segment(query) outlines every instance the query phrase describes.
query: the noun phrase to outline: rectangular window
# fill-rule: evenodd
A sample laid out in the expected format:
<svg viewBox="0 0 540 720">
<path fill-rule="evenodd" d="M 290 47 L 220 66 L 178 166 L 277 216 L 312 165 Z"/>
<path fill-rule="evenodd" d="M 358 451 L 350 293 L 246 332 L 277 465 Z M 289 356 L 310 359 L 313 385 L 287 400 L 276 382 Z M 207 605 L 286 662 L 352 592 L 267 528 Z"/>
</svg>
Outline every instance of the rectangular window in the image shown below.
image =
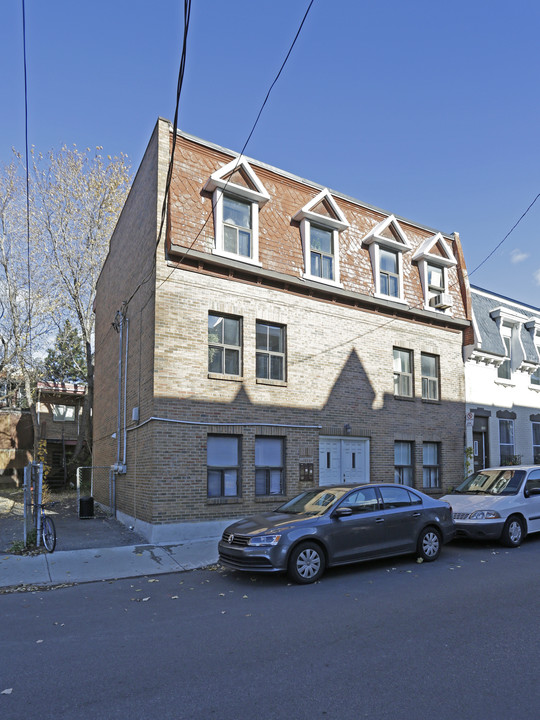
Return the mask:
<svg viewBox="0 0 540 720">
<path fill-rule="evenodd" d="M 208 370 L 213 373 L 238 376 L 241 374 L 241 323 L 240 318 L 229 317 L 209 312 L 208 319 Z"/>
<path fill-rule="evenodd" d="M 421 358 L 422 388 L 422 398 L 425 400 L 439 401 L 439 357 L 422 353 Z"/>
<path fill-rule="evenodd" d="M 264 322 L 256 321 L 256 377 L 260 379 L 285 380 L 285 327 Z"/>
<path fill-rule="evenodd" d="M 334 280 L 334 254 L 333 231 L 312 225 L 311 223 L 310 228 L 311 273 L 311 275 L 325 279 Z"/>
<path fill-rule="evenodd" d="M 225 251 L 235 254 L 247 257 L 251 257 L 251 234 L 252 230 L 251 207 L 251 203 L 247 202 L 225 195 L 223 197 L 223 246 Z"/>
<path fill-rule="evenodd" d="M 442 267 L 435 266 L 430 264 L 427 265 L 428 284 L 428 288 L 430 293 L 437 294 L 443 293 L 445 289 L 444 282 L 444 272 Z"/>
<path fill-rule="evenodd" d="M 284 491 L 283 474 L 284 465 L 283 461 L 284 455 L 283 449 L 284 443 L 283 438 L 256 437 L 255 442 L 255 473 L 256 495 L 260 496 L 271 495 L 281 495 Z"/>
<path fill-rule="evenodd" d="M 439 450 L 439 443 L 423 443 L 423 488 L 440 488 L 440 473 Z"/>
<path fill-rule="evenodd" d="M 501 379 L 511 379 L 511 334 L 504 334 L 503 336 L 503 340 L 506 352 L 506 358 L 498 368 L 498 377 Z M 506 328 L 503 325 L 503 333 L 506 331 L 511 333 L 511 330 Z"/>
<path fill-rule="evenodd" d="M 209 498 L 220 497 L 238 497 L 239 475 L 240 438 L 234 436 L 216 435 L 208 435 L 207 440 L 207 490 Z"/>
<path fill-rule="evenodd" d="M 413 377 L 412 370 L 413 364 L 412 355 L 412 351 L 394 348 L 393 353 L 394 389 L 394 395 L 401 397 L 413 397 Z"/>
<path fill-rule="evenodd" d="M 534 464 L 540 464 L 540 422 L 532 422 L 533 444 L 533 452 Z"/>
<path fill-rule="evenodd" d="M 397 253 L 381 248 L 379 252 L 380 290 L 381 294 L 393 297 L 399 297 L 399 292 L 398 257 Z"/>
<path fill-rule="evenodd" d="M 394 476 L 394 482 L 403 485 L 413 486 L 413 465 L 412 461 L 413 457 L 413 442 L 396 441 L 394 445 L 394 465 L 395 469 Z"/>
<path fill-rule="evenodd" d="M 70 406 L 64 405 L 55 404 L 51 405 L 53 421 L 60 422 L 75 422 L 75 406 Z"/>
<path fill-rule="evenodd" d="M 514 434 L 514 421 L 511 419 L 499 419 L 499 433 L 500 455 L 500 464 L 503 465 L 511 464 L 515 455 Z"/>
</svg>

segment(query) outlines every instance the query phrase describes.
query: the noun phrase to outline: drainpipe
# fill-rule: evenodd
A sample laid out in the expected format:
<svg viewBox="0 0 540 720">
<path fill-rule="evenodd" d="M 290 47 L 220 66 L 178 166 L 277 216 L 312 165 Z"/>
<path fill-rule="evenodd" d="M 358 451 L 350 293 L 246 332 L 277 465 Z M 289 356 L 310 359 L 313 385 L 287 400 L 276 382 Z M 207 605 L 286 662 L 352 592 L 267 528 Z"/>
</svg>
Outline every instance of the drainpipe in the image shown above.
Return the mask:
<svg viewBox="0 0 540 720">
<path fill-rule="evenodd" d="M 121 443 L 121 424 L 122 402 L 122 359 L 123 337 L 123 316 L 121 311 L 117 311 L 116 319 L 119 335 L 119 348 L 118 371 L 118 409 L 117 432 L 117 453 L 116 462 L 117 468 L 120 461 Z"/>
<path fill-rule="evenodd" d="M 128 318 L 125 318 L 126 330 L 125 355 L 124 370 L 124 405 L 123 414 L 124 420 L 123 443 L 123 458 L 122 463 L 125 468 L 126 464 L 127 438 L 127 378 L 128 356 L 129 334 L 129 322 Z"/>
</svg>

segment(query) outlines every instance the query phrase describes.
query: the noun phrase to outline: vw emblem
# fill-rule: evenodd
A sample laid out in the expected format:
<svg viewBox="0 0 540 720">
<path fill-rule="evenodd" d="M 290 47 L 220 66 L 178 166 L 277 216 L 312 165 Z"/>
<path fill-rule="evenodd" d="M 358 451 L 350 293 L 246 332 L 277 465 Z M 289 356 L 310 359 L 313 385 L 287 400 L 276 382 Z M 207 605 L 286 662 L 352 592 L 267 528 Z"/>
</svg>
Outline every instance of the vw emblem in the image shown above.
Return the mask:
<svg viewBox="0 0 540 720">
<path fill-rule="evenodd" d="M 230 544 L 232 544 L 234 539 L 234 534 L 230 534 L 232 535 L 229 535 L 228 542 Z"/>
</svg>

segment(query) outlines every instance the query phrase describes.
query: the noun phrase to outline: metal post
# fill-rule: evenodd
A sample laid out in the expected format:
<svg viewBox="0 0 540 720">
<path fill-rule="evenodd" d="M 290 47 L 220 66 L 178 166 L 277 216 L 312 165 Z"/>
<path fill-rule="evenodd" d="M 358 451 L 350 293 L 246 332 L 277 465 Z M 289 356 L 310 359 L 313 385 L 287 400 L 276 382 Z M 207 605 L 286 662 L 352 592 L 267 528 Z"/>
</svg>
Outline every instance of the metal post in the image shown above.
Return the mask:
<svg viewBox="0 0 540 720">
<path fill-rule="evenodd" d="M 36 530 L 37 534 L 36 541 L 36 546 L 39 547 L 41 538 L 41 508 L 40 506 L 42 502 L 42 488 L 43 472 L 42 474 L 43 467 L 41 463 L 35 463 L 34 466 L 37 473 L 37 519 Z"/>
</svg>

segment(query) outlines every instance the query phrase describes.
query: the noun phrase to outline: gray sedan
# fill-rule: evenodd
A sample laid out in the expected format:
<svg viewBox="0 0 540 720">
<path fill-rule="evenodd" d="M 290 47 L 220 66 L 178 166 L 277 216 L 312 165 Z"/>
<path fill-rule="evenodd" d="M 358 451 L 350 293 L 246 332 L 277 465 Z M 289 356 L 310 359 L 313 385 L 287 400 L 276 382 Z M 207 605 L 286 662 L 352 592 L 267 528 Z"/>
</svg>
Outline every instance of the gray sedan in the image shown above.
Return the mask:
<svg viewBox="0 0 540 720">
<path fill-rule="evenodd" d="M 399 485 L 370 483 L 362 485 L 343 485 L 310 489 L 282 505 L 272 512 L 260 514 L 243 519 L 227 527 L 218 545 L 220 563 L 235 570 L 270 572 L 286 571 L 292 580 L 299 583 L 312 583 L 319 579 L 327 567 L 398 555 L 416 553 L 423 561 L 433 561 L 439 556 L 442 545 L 454 538 L 455 531 L 450 504 L 446 502 L 432 498 L 414 489 Z"/>
</svg>

